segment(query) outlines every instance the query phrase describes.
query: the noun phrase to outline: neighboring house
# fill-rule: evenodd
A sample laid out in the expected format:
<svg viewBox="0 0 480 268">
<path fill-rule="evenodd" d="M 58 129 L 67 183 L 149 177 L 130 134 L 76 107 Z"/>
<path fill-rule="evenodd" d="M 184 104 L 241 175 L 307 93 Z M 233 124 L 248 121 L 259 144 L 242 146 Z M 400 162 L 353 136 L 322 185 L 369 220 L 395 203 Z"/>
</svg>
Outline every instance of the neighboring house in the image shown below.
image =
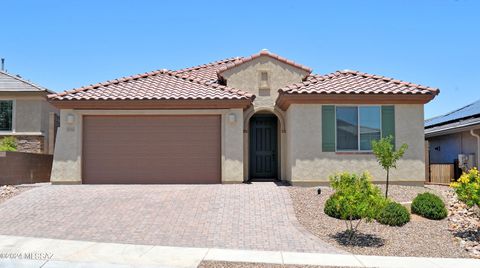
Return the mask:
<svg viewBox="0 0 480 268">
<path fill-rule="evenodd" d="M 47 100 L 47 95 L 54 92 L 34 84 L 15 75 L 0 70 L 0 139 L 6 136 L 14 136 L 17 141 L 17 148 L 19 152 L 48 153 L 53 154 L 54 136 L 55 130 L 50 121 L 54 120 L 55 114 L 59 115 L 59 110 L 50 104 Z"/>
<path fill-rule="evenodd" d="M 460 168 L 468 169 L 474 166 L 479 167 L 480 165 L 479 159 L 480 149 L 480 100 L 471 104 L 443 115 L 429 119 L 425 121 L 425 137 L 428 143 L 428 156 L 430 164 L 452 164 L 460 160 Z M 464 155 L 463 159 L 458 155 Z"/>
<path fill-rule="evenodd" d="M 51 95 L 49 101 L 61 110 L 61 125 L 55 151 L 51 182 L 56 183 L 239 183 L 252 179 L 277 179 L 301 185 L 326 184 L 331 173 L 347 171 L 356 172 L 370 171 L 375 181 L 382 182 L 386 176 L 371 152 L 370 140 L 393 134 L 397 147 L 406 142 L 410 147 L 391 175 L 391 179 L 399 183 L 422 184 L 425 176 L 424 159 L 423 106 L 438 94 L 438 90 L 389 78 L 352 71 L 339 71 L 324 75 L 311 74 L 311 69 L 264 50 L 255 55 L 228 59 L 176 71 L 161 70 L 105 82 Z"/>
</svg>

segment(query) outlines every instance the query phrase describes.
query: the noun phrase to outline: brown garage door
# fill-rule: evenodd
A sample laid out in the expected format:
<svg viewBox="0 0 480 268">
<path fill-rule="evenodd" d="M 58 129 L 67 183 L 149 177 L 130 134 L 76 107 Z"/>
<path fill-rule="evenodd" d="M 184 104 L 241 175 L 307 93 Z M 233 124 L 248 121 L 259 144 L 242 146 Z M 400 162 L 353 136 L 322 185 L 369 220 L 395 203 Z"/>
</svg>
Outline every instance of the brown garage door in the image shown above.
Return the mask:
<svg viewBox="0 0 480 268">
<path fill-rule="evenodd" d="M 220 128 L 220 116 L 192 116 L 85 116 L 83 122 L 83 183 L 102 183 L 106 184 L 127 183 L 221 183 L 220 150 L 221 137 Z"/>
</svg>

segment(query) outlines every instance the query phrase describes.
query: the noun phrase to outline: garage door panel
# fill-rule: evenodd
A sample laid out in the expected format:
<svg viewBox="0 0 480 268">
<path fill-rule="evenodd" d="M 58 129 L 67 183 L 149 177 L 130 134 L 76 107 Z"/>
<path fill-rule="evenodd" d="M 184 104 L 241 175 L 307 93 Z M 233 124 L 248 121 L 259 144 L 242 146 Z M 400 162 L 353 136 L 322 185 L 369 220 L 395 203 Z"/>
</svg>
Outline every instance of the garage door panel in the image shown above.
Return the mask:
<svg viewBox="0 0 480 268">
<path fill-rule="evenodd" d="M 83 183 L 220 183 L 220 143 L 221 139 L 220 128 L 220 116 L 200 116 L 84 116 L 83 157 Z"/>
</svg>

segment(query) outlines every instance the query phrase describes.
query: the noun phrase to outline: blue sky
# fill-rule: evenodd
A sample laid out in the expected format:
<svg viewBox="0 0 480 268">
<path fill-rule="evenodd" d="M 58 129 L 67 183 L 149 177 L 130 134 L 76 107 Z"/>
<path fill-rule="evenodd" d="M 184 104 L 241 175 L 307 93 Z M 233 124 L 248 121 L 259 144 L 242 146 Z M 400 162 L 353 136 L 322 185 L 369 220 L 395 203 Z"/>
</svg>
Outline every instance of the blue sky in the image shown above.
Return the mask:
<svg viewBox="0 0 480 268">
<path fill-rule="evenodd" d="M 426 118 L 441 114 L 474 101 L 480 97 L 480 1 L 471 0 L 375 1 L 185 1 L 30 1 L 2 1 L 1 18 L 0 57 L 5 58 L 7 70 L 56 91 L 61 91 L 111 79 L 163 68 L 177 69 L 235 56 L 251 55 L 264 48 L 312 68 L 315 73 L 323 74 L 343 69 L 350 69 L 392 77 L 407 81 L 440 88 L 442 93 L 424 109 Z"/>
</svg>

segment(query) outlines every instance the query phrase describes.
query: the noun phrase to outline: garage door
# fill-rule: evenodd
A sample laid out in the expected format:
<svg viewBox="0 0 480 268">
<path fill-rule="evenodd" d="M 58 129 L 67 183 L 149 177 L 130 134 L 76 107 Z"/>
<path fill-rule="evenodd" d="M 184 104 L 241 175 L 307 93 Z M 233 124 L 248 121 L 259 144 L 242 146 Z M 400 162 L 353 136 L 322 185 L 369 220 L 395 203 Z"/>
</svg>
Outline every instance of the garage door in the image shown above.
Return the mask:
<svg viewBox="0 0 480 268">
<path fill-rule="evenodd" d="M 83 159 L 82 175 L 83 183 L 91 184 L 96 183 L 110 184 L 123 183 L 127 184 L 146 183 L 221 183 L 221 172 L 220 145 L 221 141 L 220 124 L 220 116 L 200 115 L 202 116 L 84 116 L 83 123 Z"/>
</svg>

